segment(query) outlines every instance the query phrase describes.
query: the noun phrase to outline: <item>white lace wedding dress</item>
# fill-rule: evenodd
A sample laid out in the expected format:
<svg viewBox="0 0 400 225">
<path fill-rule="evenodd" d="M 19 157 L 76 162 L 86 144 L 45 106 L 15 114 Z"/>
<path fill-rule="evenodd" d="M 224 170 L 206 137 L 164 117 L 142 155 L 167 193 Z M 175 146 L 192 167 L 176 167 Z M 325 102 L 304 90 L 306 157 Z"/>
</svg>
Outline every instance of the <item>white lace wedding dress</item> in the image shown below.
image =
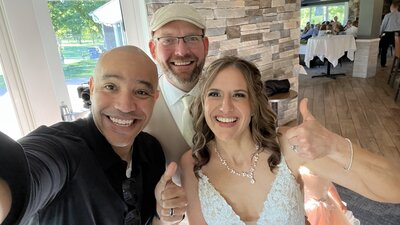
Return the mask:
<svg viewBox="0 0 400 225">
<path fill-rule="evenodd" d="M 241 221 L 240 217 L 234 212 L 232 208 L 221 195 L 213 186 L 209 181 L 207 176 L 200 171 L 200 176 L 198 189 L 202 212 L 205 219 L 208 225 L 276 225 L 304 225 L 305 221 L 304 202 L 300 187 L 291 173 L 283 157 L 282 158 L 277 174 L 266 200 L 265 200 L 263 209 L 257 221 Z"/>
</svg>

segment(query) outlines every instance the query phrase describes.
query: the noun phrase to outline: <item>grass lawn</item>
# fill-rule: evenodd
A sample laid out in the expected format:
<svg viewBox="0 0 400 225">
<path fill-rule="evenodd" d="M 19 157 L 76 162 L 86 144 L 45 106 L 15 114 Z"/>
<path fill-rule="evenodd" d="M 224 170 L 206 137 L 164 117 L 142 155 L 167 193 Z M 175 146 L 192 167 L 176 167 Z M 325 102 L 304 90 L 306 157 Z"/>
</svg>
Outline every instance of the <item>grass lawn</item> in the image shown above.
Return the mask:
<svg viewBox="0 0 400 225">
<path fill-rule="evenodd" d="M 100 45 L 67 45 L 63 47 L 63 55 L 65 59 L 75 59 L 79 62 L 68 63 L 63 65 L 64 74 L 66 81 L 79 80 L 88 80 L 91 75 L 93 75 L 94 68 L 97 61 L 97 58 L 90 57 L 89 49 L 94 50 L 92 48 Z"/>
<path fill-rule="evenodd" d="M 99 45 L 69 45 L 67 46 L 63 46 L 62 49 L 62 53 L 65 59 L 80 59 L 88 55 L 88 48 L 95 47 Z"/>
<path fill-rule="evenodd" d="M 64 64 L 63 68 L 66 81 L 67 80 L 68 80 L 76 78 L 89 78 L 93 73 L 97 60 L 83 60 L 78 62 L 69 64 Z"/>
</svg>

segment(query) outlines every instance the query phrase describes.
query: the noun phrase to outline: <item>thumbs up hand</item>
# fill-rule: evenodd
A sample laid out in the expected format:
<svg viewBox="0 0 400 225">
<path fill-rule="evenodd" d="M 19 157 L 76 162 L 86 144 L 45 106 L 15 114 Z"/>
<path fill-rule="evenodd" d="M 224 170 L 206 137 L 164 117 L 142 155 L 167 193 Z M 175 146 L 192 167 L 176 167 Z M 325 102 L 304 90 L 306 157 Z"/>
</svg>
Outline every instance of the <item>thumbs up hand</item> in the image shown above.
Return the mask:
<svg viewBox="0 0 400 225">
<path fill-rule="evenodd" d="M 302 99 L 299 105 L 299 110 L 303 118 L 303 122 L 297 126 L 291 128 L 287 130 L 286 136 L 290 145 L 292 150 L 296 151 L 299 156 L 312 160 L 323 157 L 328 155 L 336 150 L 336 143 L 341 141 L 342 137 L 330 131 L 321 125 L 309 111 L 307 104 L 309 99 Z"/>
<path fill-rule="evenodd" d="M 187 200 L 186 195 L 183 188 L 175 184 L 172 180 L 172 178 L 175 174 L 177 169 L 177 165 L 175 162 L 171 162 L 167 167 L 165 172 L 156 186 L 155 191 L 155 196 L 157 203 L 157 212 L 161 221 L 165 224 L 173 224 L 178 223 L 183 220 L 184 216 L 186 212 L 187 204 Z"/>
</svg>

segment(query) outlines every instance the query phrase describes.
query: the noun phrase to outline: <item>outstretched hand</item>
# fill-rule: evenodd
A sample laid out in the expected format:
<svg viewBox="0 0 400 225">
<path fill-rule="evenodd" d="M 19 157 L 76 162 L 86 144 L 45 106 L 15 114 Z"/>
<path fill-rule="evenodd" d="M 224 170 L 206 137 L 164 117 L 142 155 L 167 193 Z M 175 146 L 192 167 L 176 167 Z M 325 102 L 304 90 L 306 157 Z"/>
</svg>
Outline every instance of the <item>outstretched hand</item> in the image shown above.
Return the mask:
<svg viewBox="0 0 400 225">
<path fill-rule="evenodd" d="M 157 212 L 159 216 L 161 221 L 171 223 L 171 224 L 178 223 L 183 219 L 186 212 L 187 204 L 187 200 L 186 195 L 183 188 L 175 184 L 172 180 L 172 178 L 175 174 L 177 169 L 177 165 L 175 162 L 171 162 L 167 167 L 165 172 L 158 183 L 155 189 L 155 195 L 157 203 Z"/>
<path fill-rule="evenodd" d="M 323 157 L 327 155 L 334 150 L 336 145 L 336 141 L 340 136 L 330 131 L 321 125 L 309 111 L 307 105 L 308 99 L 304 98 L 306 99 L 302 99 L 299 105 L 299 110 L 303 118 L 303 122 L 297 126 L 289 129 L 286 134 L 289 144 L 293 146 L 296 151 L 300 156 L 311 160 Z"/>
</svg>

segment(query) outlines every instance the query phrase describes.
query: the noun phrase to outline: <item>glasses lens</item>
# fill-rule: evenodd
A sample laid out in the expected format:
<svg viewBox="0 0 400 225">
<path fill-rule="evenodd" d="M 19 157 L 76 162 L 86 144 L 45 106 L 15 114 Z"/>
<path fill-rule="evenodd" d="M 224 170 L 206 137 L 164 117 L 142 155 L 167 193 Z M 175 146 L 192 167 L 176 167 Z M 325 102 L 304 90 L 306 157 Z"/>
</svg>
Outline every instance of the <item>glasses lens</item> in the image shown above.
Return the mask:
<svg viewBox="0 0 400 225">
<path fill-rule="evenodd" d="M 163 45 L 166 46 L 170 46 L 174 45 L 178 42 L 178 38 L 172 37 L 161 37 L 157 39 L 159 40 L 158 41 Z"/>
<path fill-rule="evenodd" d="M 125 217 L 124 225 L 141 225 L 141 222 L 140 213 L 138 209 L 134 209 L 130 211 L 129 211 Z"/>
<path fill-rule="evenodd" d="M 187 35 L 189 36 L 179 37 L 161 37 L 157 38 L 157 41 L 161 43 L 163 46 L 168 47 L 174 47 L 178 44 L 179 40 L 180 39 L 190 47 L 195 47 L 202 41 L 203 35 Z"/>
<path fill-rule="evenodd" d="M 131 178 L 132 179 L 125 180 L 122 185 L 123 193 L 123 197 L 126 203 L 133 205 L 137 204 L 138 200 L 138 197 L 136 191 L 136 182 L 135 180 Z"/>
<path fill-rule="evenodd" d="M 202 36 L 196 35 L 192 35 L 190 36 L 186 36 L 183 38 L 186 43 L 191 44 L 196 44 L 200 42 L 202 38 Z"/>
</svg>

